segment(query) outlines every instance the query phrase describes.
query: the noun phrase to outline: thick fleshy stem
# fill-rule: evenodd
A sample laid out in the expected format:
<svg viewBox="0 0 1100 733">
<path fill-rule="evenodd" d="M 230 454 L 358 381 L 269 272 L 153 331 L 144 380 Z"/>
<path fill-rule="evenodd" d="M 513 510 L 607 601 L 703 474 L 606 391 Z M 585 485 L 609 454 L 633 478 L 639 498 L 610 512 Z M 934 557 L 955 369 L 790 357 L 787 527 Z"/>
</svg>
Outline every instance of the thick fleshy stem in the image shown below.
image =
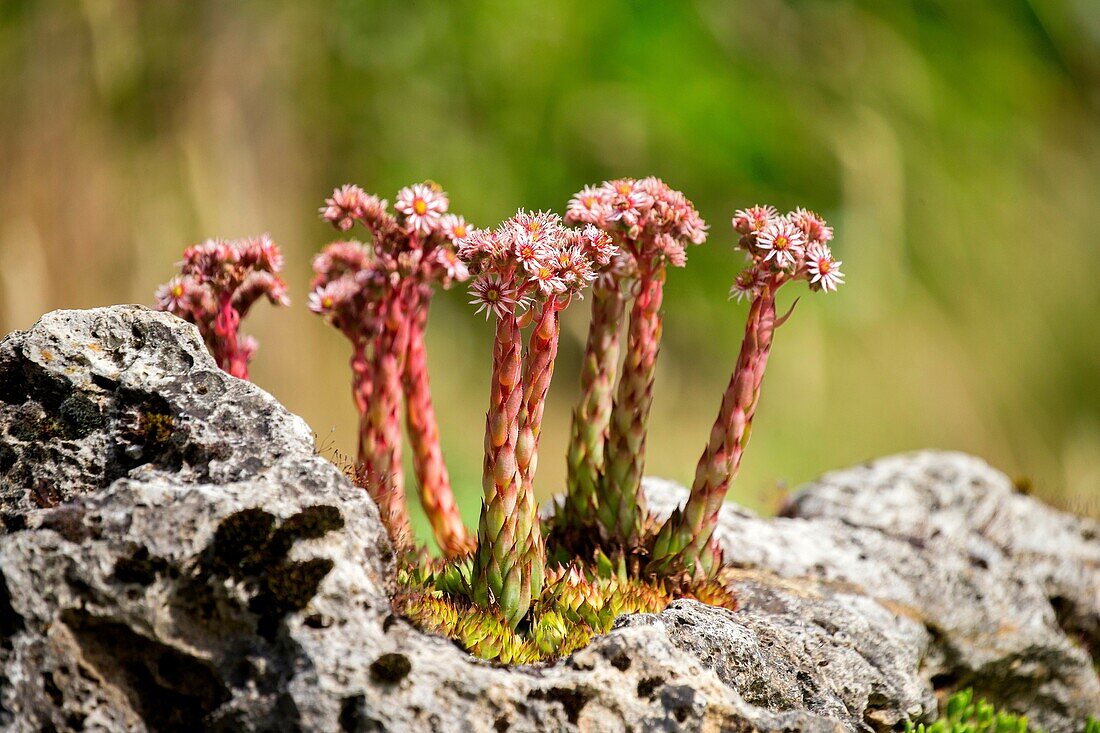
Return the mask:
<svg viewBox="0 0 1100 733">
<path fill-rule="evenodd" d="M 748 442 L 777 321 L 773 283 L 767 283 L 753 299 L 737 364 L 723 398 L 719 414 L 712 428 L 708 444 L 699 460 L 689 499 L 682 509 L 677 509 L 662 528 L 655 540 L 649 569 L 655 572 L 684 571 L 693 576 L 712 576 L 720 565 L 720 554 L 711 542 L 719 512 L 730 485 L 737 475 L 744 450 Z"/>
<path fill-rule="evenodd" d="M 367 345 L 364 339 L 355 339 L 354 348 L 350 363 L 353 375 L 352 386 L 353 398 L 358 412 L 361 417 L 360 432 L 366 428 L 366 422 L 363 418 L 368 409 L 373 391 L 372 375 L 372 369 L 366 355 Z M 361 463 L 364 456 L 360 456 Z"/>
<path fill-rule="evenodd" d="M 357 466 L 362 467 L 367 465 L 368 461 L 370 442 L 367 434 L 370 424 L 367 415 L 370 406 L 373 393 L 373 367 L 367 357 L 367 339 L 358 337 L 353 340 L 354 348 L 350 363 L 353 375 L 352 382 L 352 389 L 353 397 L 359 416 Z"/>
<path fill-rule="evenodd" d="M 483 485 L 484 496 L 478 530 L 478 544 L 475 552 L 472 588 L 475 602 L 482 606 L 495 602 L 513 629 L 528 612 L 532 599 L 532 571 L 526 551 L 537 516 L 532 501 L 521 503 L 522 481 L 516 455 L 519 436 L 519 419 L 523 395 L 522 374 L 522 335 L 514 313 L 504 313 L 497 318 L 494 348 L 490 404 L 486 421 Z"/>
<path fill-rule="evenodd" d="M 665 277 L 665 265 L 657 263 L 640 270 L 637 295 L 631 309 L 626 356 L 612 413 L 605 456 L 605 470 L 597 502 L 597 518 L 608 539 L 626 549 L 633 549 L 639 546 L 648 516 L 641 484 L 645 458 L 646 428 L 651 405 L 655 369 L 662 333 L 661 307 Z"/>
<path fill-rule="evenodd" d="M 522 380 L 523 388 L 523 401 L 521 406 L 519 438 L 517 445 L 517 461 L 521 478 L 521 492 L 518 504 L 518 513 L 523 517 L 532 516 L 528 541 L 521 550 L 530 569 L 532 597 L 537 598 L 542 590 L 545 573 L 545 550 L 540 524 L 537 519 L 538 508 L 534 498 L 533 480 L 537 468 L 538 450 L 546 397 L 551 383 L 558 346 L 560 329 L 559 309 L 563 306 L 553 296 L 546 301 L 531 333 Z"/>
<path fill-rule="evenodd" d="M 218 309 L 215 320 L 213 349 L 216 362 L 220 368 L 235 377 L 248 380 L 247 352 L 240 348 L 238 337 L 240 317 L 232 302 L 232 292 L 221 293 L 218 299 Z"/>
<path fill-rule="evenodd" d="M 537 467 L 537 454 L 546 397 L 551 382 L 558 345 L 560 326 L 558 307 L 553 298 L 549 299 L 544 305 L 530 336 L 522 380 L 523 386 L 523 401 L 521 406 L 519 439 L 517 446 L 517 460 L 524 487 L 529 488 L 533 483 L 533 477 Z"/>
<path fill-rule="evenodd" d="M 581 398 L 573 414 L 570 441 L 567 452 L 567 492 L 561 516 L 565 522 L 577 525 L 596 516 L 597 489 L 604 465 L 604 454 L 614 399 L 614 388 L 620 350 L 619 332 L 625 309 L 626 300 L 621 281 L 611 273 L 594 282 L 592 289 L 592 312 L 581 375 Z"/>
<path fill-rule="evenodd" d="M 380 325 L 375 337 L 372 382 L 373 394 L 365 414 L 366 428 L 362 433 L 363 442 L 360 446 L 361 469 L 365 475 L 368 490 L 378 506 L 382 520 L 396 546 L 403 549 L 408 545 L 411 535 L 408 512 L 405 500 L 401 451 L 402 434 L 400 420 L 403 356 L 406 352 L 409 331 L 400 292 L 394 291 L 385 296 L 380 309 Z"/>
<path fill-rule="evenodd" d="M 422 506 L 431 525 L 435 539 L 446 556 L 453 557 L 470 553 L 475 543 L 463 523 L 454 496 L 440 446 L 439 431 L 430 390 L 425 340 L 425 330 L 431 293 L 418 293 L 410 306 L 408 348 L 403 376 L 406 402 L 406 422 Z"/>
</svg>

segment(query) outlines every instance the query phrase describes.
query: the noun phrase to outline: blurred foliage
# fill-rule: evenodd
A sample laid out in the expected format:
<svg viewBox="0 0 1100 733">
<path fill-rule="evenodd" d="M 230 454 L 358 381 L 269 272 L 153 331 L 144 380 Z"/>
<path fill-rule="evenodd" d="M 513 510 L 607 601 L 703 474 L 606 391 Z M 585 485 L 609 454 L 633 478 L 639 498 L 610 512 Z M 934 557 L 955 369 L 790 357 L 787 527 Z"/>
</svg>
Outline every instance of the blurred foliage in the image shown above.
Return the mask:
<svg viewBox="0 0 1100 733">
<path fill-rule="evenodd" d="M 310 257 L 334 235 L 317 220 L 316 209 L 334 186 L 351 180 L 390 198 L 403 184 L 430 176 L 449 189 L 455 210 L 478 224 L 493 224 L 522 206 L 560 210 L 580 185 L 619 175 L 659 175 L 688 194 L 712 225 L 711 242 L 692 251 L 688 268 L 669 276 L 666 331 L 650 438 L 649 472 L 689 481 L 735 357 L 745 310 L 724 297 L 738 264 L 728 223 L 734 208 L 758 202 L 818 208 L 833 222 L 849 283 L 837 296 L 805 298 L 777 338 L 753 441 L 733 498 L 768 510 L 784 487 L 879 454 L 930 446 L 978 453 L 1063 508 L 1100 514 L 1100 361 L 1097 214 L 1100 195 L 1100 6 L 1093 0 L 720 0 L 505 3 L 498 0 L 384 3 L 367 0 L 159 0 L 4 0 L 0 13 L 0 331 L 27 327 L 44 309 L 148 301 L 185 245 L 212 235 L 232 237 L 269 231 L 286 250 L 294 309 L 260 309 L 246 326 L 262 342 L 252 377 L 313 425 L 323 445 L 348 453 L 355 438 L 345 342 L 304 309 Z M 487 390 L 491 331 L 453 291 L 437 299 L 429 336 L 431 367 L 447 455 L 469 519 L 476 518 L 483 414 Z M 568 314 L 544 435 L 538 488 L 543 496 L 559 487 L 586 315 L 580 306 Z"/>
</svg>

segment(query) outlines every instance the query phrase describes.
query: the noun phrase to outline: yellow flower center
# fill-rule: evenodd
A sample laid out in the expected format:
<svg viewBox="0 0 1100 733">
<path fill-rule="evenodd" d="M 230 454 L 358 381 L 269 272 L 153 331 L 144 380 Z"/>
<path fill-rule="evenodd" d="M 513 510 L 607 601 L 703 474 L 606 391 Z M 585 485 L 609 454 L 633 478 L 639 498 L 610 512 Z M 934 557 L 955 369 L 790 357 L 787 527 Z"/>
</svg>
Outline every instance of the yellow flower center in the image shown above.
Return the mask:
<svg viewBox="0 0 1100 733">
<path fill-rule="evenodd" d="M 782 250 L 787 248 L 789 244 L 789 241 L 787 237 L 783 235 L 781 235 L 775 238 L 773 245 L 776 249 Z"/>
<path fill-rule="evenodd" d="M 427 207 L 426 202 L 422 199 L 416 199 L 413 204 L 413 208 L 415 213 L 419 215 L 423 215 L 427 212 Z"/>
<path fill-rule="evenodd" d="M 459 224 L 454 227 L 453 233 L 456 238 L 465 238 L 467 234 L 467 229 L 465 225 Z"/>
<path fill-rule="evenodd" d="M 180 285 L 175 285 L 172 289 L 172 295 L 177 298 L 183 296 L 183 287 Z"/>
</svg>

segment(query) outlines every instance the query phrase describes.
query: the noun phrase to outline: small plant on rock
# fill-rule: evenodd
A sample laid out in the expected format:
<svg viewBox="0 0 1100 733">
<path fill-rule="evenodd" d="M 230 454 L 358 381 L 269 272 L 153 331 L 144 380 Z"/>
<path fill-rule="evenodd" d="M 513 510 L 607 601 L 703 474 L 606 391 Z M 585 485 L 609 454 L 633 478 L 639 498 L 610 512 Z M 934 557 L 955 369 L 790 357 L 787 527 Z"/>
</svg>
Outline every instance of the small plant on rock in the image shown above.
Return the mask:
<svg viewBox="0 0 1100 733">
<path fill-rule="evenodd" d="M 834 291 L 844 279 L 829 247 L 833 231 L 818 215 L 800 208 L 782 217 L 770 206 L 737 211 L 733 224 L 750 264 L 737 278 L 731 295 L 751 301 L 742 347 L 687 502 L 664 521 L 648 511 L 642 486 L 647 428 L 662 330 L 663 287 L 668 266 L 684 266 L 687 246 L 705 241 L 707 227 L 688 198 L 656 178 L 615 180 L 581 190 L 570 202 L 566 222 L 553 213 L 521 211 L 492 230 L 467 229 L 464 220 L 447 217 L 448 200 L 438 188 L 425 183 L 401 191 L 394 216 L 383 201 L 352 186 L 336 190 L 321 213 L 342 232 L 360 224 L 370 232 L 370 243 L 336 242 L 317 255 L 310 305 L 353 342 L 354 395 L 361 415 L 360 462 L 400 556 L 395 608 L 419 626 L 454 639 L 478 656 L 513 663 L 535 662 L 567 654 L 607 630 L 621 612 L 658 612 L 674 598 L 689 597 L 735 609 L 736 601 L 723 585 L 721 552 L 713 536 L 721 503 L 738 471 L 754 417 L 775 329 L 791 314 L 776 316 L 776 292 L 788 282 L 804 281 L 815 291 Z M 470 275 L 472 303 L 494 323 L 489 409 L 486 414 L 481 512 L 475 539 L 461 526 L 443 463 L 424 364 L 423 335 L 433 285 L 447 286 Z M 533 493 L 545 403 L 557 356 L 561 311 L 590 291 L 592 314 L 569 448 L 567 490 L 544 527 Z M 414 552 L 401 483 L 399 410 L 402 397 L 423 501 L 445 557 Z M 621 369 L 619 331 L 628 331 Z"/>
<path fill-rule="evenodd" d="M 158 288 L 155 296 L 158 309 L 170 312 L 196 325 L 206 344 L 221 369 L 238 378 L 248 379 L 248 365 L 258 345 L 253 338 L 239 335 L 239 324 L 256 301 L 265 297 L 275 305 L 289 305 L 285 284 L 280 276 L 283 266 L 283 258 L 278 248 L 267 235 L 254 238 L 231 240 L 208 240 L 186 249 L 180 267 L 180 274 Z"/>
</svg>

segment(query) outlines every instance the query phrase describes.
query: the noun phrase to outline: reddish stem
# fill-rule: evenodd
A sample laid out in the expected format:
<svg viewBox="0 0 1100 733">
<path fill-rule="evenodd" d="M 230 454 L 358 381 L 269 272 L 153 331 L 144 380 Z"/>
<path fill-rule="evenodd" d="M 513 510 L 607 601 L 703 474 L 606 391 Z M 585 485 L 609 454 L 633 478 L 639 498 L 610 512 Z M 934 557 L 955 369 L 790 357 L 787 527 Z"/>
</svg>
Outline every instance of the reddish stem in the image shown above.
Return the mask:
<svg viewBox="0 0 1100 733">
<path fill-rule="evenodd" d="M 538 517 L 518 511 L 522 480 L 517 461 L 517 445 L 519 434 L 519 420 L 523 391 L 521 380 L 522 335 L 515 314 L 508 313 L 497 318 L 493 358 L 490 405 L 486 421 L 483 481 L 484 500 L 480 517 L 472 583 L 475 602 L 486 607 L 492 599 L 499 606 L 512 627 L 516 626 L 529 609 L 532 597 L 531 574 L 522 551 L 530 539 L 531 525 Z"/>
<path fill-rule="evenodd" d="M 761 390 L 762 381 L 770 352 L 776 321 L 774 293 L 777 283 L 768 282 L 752 302 L 737 363 L 723 398 L 719 414 L 712 427 L 708 444 L 699 460 L 690 496 L 685 506 L 671 516 L 655 542 L 651 569 L 661 571 L 675 567 L 696 574 L 710 575 L 717 570 L 718 555 L 709 544 L 717 523 L 718 514 L 730 486 L 738 473 L 744 450 L 747 445 Z"/>
<path fill-rule="evenodd" d="M 214 348 L 216 360 L 220 368 L 233 376 L 243 379 L 248 380 L 247 355 L 240 350 L 238 342 L 238 331 L 240 320 L 240 316 L 232 304 L 232 293 L 222 293 L 219 297 L 218 311 L 215 320 L 215 343 Z"/>
<path fill-rule="evenodd" d="M 411 537 L 408 513 L 405 499 L 401 450 L 402 437 L 400 421 L 403 357 L 406 352 L 409 332 L 400 293 L 395 291 L 384 296 L 380 311 L 380 322 L 374 345 L 373 373 L 371 378 L 373 392 L 365 416 L 366 427 L 362 434 L 363 441 L 360 446 L 361 469 L 365 475 L 368 489 L 378 506 L 384 523 L 389 530 L 391 538 L 398 547 L 407 547 Z"/>
<path fill-rule="evenodd" d="M 441 450 L 438 425 L 431 396 L 425 342 L 425 330 L 430 302 L 430 291 L 414 294 L 414 300 L 409 309 L 409 330 L 408 349 L 403 377 L 406 400 L 406 423 L 411 446 L 422 506 L 432 526 L 434 536 L 445 555 L 452 557 L 466 554 L 473 549 L 473 539 L 466 530 L 457 506 Z"/>
<path fill-rule="evenodd" d="M 628 548 L 638 547 L 648 515 L 640 483 L 645 461 L 648 418 L 652 402 L 653 385 L 662 332 L 661 310 L 665 272 L 664 265 L 641 261 L 639 265 L 638 293 L 631 309 L 626 353 L 611 419 L 605 455 L 605 470 L 597 509 L 600 522 L 609 539 Z"/>
</svg>

